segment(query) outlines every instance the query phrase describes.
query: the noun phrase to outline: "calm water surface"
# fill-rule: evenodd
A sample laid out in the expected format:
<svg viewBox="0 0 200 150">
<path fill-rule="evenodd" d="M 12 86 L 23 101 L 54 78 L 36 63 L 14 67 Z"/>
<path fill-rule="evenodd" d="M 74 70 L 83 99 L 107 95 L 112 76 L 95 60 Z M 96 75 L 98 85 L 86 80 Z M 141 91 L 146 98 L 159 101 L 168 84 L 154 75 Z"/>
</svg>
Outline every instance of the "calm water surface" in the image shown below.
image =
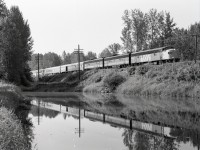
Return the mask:
<svg viewBox="0 0 200 150">
<path fill-rule="evenodd" d="M 199 108 L 194 104 L 187 101 L 185 103 L 177 101 L 176 102 L 170 101 L 174 106 L 170 106 L 164 101 L 154 99 L 152 102 L 139 98 L 126 98 L 118 96 L 85 95 L 74 93 L 69 95 L 55 94 L 51 93 L 46 95 L 39 94 L 31 95 L 32 102 L 32 107 L 29 113 L 29 117 L 33 124 L 32 128 L 34 136 L 32 140 L 32 149 L 35 150 L 70 150 L 74 149 L 81 150 L 147 150 L 151 149 L 170 150 L 174 149 L 181 150 L 200 150 L 200 145 Z M 147 105 L 143 105 L 146 101 Z"/>
</svg>

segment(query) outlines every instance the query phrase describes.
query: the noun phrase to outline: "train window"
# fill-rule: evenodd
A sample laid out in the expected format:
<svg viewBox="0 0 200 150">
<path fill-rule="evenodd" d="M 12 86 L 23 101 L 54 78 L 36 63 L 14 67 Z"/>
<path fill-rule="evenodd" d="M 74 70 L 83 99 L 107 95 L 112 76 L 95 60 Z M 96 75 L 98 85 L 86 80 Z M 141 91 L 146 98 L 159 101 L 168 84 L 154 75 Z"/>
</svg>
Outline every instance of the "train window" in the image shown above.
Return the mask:
<svg viewBox="0 0 200 150">
<path fill-rule="evenodd" d="M 156 53 L 154 53 L 154 55 L 155 57 Z"/>
</svg>

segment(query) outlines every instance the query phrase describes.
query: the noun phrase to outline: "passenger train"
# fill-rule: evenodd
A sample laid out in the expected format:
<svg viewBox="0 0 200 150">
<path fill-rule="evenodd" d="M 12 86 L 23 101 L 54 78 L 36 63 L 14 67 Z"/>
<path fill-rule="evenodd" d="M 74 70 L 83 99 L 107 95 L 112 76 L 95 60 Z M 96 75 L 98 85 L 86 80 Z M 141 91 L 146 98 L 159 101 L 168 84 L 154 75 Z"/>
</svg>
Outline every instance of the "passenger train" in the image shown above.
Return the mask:
<svg viewBox="0 0 200 150">
<path fill-rule="evenodd" d="M 178 61 L 179 59 L 177 56 L 176 50 L 172 47 L 168 46 L 166 47 L 162 47 L 138 52 L 120 55 L 110 57 L 102 58 L 80 62 L 80 70 L 85 70 L 97 68 L 111 68 L 115 66 L 123 67 L 128 66 L 141 64 L 146 63 L 154 63 L 158 64 L 161 62 L 165 62 Z M 49 68 L 41 69 L 39 71 L 40 78 L 42 76 L 55 74 L 60 73 L 75 71 L 79 71 L 79 64 L 77 63 L 72 63 L 74 64 L 70 64 L 53 67 Z M 37 76 L 38 74 L 38 70 L 33 70 L 32 72 L 33 76 Z"/>
</svg>

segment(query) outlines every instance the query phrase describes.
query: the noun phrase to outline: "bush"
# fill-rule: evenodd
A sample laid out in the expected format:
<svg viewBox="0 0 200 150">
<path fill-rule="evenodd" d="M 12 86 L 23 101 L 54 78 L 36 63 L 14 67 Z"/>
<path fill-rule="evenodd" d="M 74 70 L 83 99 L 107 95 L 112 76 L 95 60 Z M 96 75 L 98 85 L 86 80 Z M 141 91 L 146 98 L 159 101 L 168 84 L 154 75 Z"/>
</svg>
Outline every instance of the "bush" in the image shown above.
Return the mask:
<svg viewBox="0 0 200 150">
<path fill-rule="evenodd" d="M 118 86 L 126 80 L 126 78 L 118 73 L 114 72 L 116 73 L 111 73 L 107 75 L 104 79 L 103 84 L 104 82 L 104 86 L 108 87 L 111 91 L 115 90 L 117 86 Z"/>
<path fill-rule="evenodd" d="M 79 75 L 79 73 L 78 72 L 74 72 L 69 76 L 68 77 L 68 81 L 73 81 L 77 79 Z"/>
<path fill-rule="evenodd" d="M 128 74 L 130 75 L 134 75 L 135 73 L 136 67 L 131 67 L 129 68 L 128 69 Z"/>
<path fill-rule="evenodd" d="M 140 75 L 144 75 L 148 72 L 151 67 L 150 65 L 140 65 L 142 66 L 138 66 L 136 69 L 136 74 Z"/>
</svg>

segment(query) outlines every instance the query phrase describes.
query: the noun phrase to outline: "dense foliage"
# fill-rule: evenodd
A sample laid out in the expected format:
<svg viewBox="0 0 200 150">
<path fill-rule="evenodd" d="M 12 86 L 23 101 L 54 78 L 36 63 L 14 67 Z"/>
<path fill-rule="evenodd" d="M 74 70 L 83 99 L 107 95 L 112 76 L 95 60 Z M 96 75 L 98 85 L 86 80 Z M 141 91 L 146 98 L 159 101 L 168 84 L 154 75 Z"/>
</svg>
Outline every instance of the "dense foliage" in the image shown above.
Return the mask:
<svg viewBox="0 0 200 150">
<path fill-rule="evenodd" d="M 18 7 L 13 6 L 10 10 L 7 9 L 3 1 L 0 1 L 1 12 L 0 21 L 0 41 L 1 45 L 0 52 L 0 64 L 1 68 L 0 71 L 0 77 L 6 80 L 14 83 L 18 85 L 28 85 L 31 78 L 30 69 L 28 65 L 28 61 L 30 60 L 33 41 L 31 37 L 31 34 L 28 22 L 23 19 L 23 16 Z"/>
</svg>

